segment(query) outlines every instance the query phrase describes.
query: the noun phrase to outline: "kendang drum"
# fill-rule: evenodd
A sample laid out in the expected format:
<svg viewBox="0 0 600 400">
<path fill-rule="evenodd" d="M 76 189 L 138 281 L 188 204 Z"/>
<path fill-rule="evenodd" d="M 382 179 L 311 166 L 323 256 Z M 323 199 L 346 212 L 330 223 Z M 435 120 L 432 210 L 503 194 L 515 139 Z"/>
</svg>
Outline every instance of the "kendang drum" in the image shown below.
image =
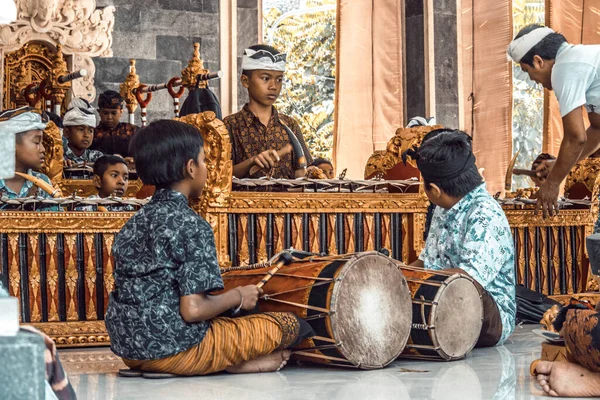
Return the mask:
<svg viewBox="0 0 600 400">
<path fill-rule="evenodd" d="M 407 281 L 412 297 L 412 327 L 408 343 L 401 357 L 405 358 L 441 360 L 451 361 L 464 358 L 474 347 L 479 337 L 483 321 L 483 305 L 481 295 L 472 278 L 465 275 L 405 266 L 400 267 Z"/>
<path fill-rule="evenodd" d="M 412 318 L 411 313 L 412 303 L 406 280 L 398 265 L 391 259 L 376 252 L 366 252 L 338 256 L 314 257 L 302 259 L 294 259 L 291 263 L 280 268 L 263 287 L 264 295 L 259 301 L 258 307 L 260 312 L 292 312 L 304 319 L 312 326 L 316 336 L 304 341 L 293 352 L 294 358 L 312 362 L 338 366 L 371 369 L 381 368 L 394 361 L 403 350 L 409 336 Z M 254 268 L 250 266 L 225 269 L 223 275 L 226 290 L 239 286 L 258 283 L 273 267 Z"/>
</svg>

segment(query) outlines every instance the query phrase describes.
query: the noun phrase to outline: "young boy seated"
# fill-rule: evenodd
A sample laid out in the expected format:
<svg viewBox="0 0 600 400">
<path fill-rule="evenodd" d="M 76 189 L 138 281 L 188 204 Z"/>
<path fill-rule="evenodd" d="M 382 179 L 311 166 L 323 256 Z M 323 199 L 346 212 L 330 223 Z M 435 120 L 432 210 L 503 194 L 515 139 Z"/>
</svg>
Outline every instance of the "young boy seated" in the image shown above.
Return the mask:
<svg viewBox="0 0 600 400">
<path fill-rule="evenodd" d="M 290 357 L 290 351 L 284 350 L 299 338 L 301 320 L 290 313 L 264 313 L 235 318 L 218 317 L 229 310 L 253 310 L 262 291 L 254 285 L 239 287 L 217 295 L 212 293 L 223 289 L 213 233 L 209 224 L 188 205 L 189 200 L 200 198 L 207 178 L 202 135 L 194 126 L 171 120 L 159 120 L 138 131 L 132 140 L 131 147 L 139 175 L 144 183 L 157 186 L 152 199 L 128 221 L 116 236 L 113 248 L 115 289 L 110 295 L 106 321 L 113 352 L 123 358 L 124 363 L 133 370 L 184 375 L 203 375 L 225 370 L 235 373 L 276 371 L 282 367 Z"/>
<path fill-rule="evenodd" d="M 90 196 L 90 198 L 106 198 L 113 195 L 119 198 L 123 198 L 128 187 L 129 179 L 129 170 L 126 162 L 122 157 L 113 155 L 105 155 L 97 160 L 94 165 L 94 173 L 93 182 L 98 191 L 98 196 Z M 104 205 L 103 207 L 108 211 L 135 211 L 134 206 L 129 204 Z"/>
<path fill-rule="evenodd" d="M 437 206 L 434 212 L 424 251 L 413 265 L 430 269 L 460 273 L 473 277 L 482 295 L 484 310 L 484 320 L 477 347 L 485 347 L 503 343 L 511 334 L 515 325 L 516 309 L 513 240 L 507 219 L 499 204 L 487 191 L 475 164 L 475 158 L 471 149 L 471 138 L 462 131 L 443 130 L 424 140 L 421 147 L 408 153 L 416 161 L 424 182 L 425 191 L 430 201 Z"/>
<path fill-rule="evenodd" d="M 65 165 L 69 167 L 85 163 L 93 163 L 104 155 L 99 151 L 90 149 L 94 139 L 94 129 L 97 124 L 97 118 L 96 113 L 92 106 L 85 100 L 80 98 L 75 98 L 71 103 L 63 118 L 63 134 L 67 141 L 67 147 L 64 148 L 64 157 Z"/>
<path fill-rule="evenodd" d="M 313 167 L 317 168 L 322 171 L 324 176 L 325 176 L 325 179 L 333 179 L 334 177 L 334 170 L 332 162 L 327 159 L 323 158 L 316 158 L 309 167 L 309 168 Z"/>
<path fill-rule="evenodd" d="M 121 117 L 123 113 L 123 106 L 124 100 L 117 91 L 109 90 L 100 94 L 98 101 L 98 109 L 100 117 L 100 122 L 95 131 L 95 139 L 92 145 L 91 149 L 100 151 L 105 154 L 117 154 L 123 156 L 129 163 L 129 142 L 138 128 L 132 124 L 120 122 Z"/>
<path fill-rule="evenodd" d="M 275 178 L 282 178 L 291 179 L 305 176 L 305 169 L 299 167 L 295 152 L 279 156 L 276 152 L 291 142 L 284 126 L 286 126 L 293 132 L 301 146 L 308 164 L 312 163 L 312 158 L 304 140 L 300 127 L 297 122 L 290 117 L 279 113 L 273 105 L 279 96 L 281 91 L 286 62 L 286 55 L 267 45 L 255 45 L 245 50 L 242 62 L 242 71 L 241 80 L 242 86 L 248 90 L 249 102 L 238 112 L 223 119 L 230 135 L 232 147 L 233 173 L 234 177 L 243 178 L 250 177 L 250 169 L 255 165 L 264 170 L 256 173 L 251 177 L 265 176 L 265 170 L 273 169 L 271 176 Z"/>
<path fill-rule="evenodd" d="M 0 114 L 0 137 L 15 135 L 15 142 L 7 140 L 3 141 L 2 146 L 14 146 L 15 161 L 14 170 L 21 173 L 25 173 L 42 180 L 51 186 L 49 178 L 45 175 L 36 171 L 41 168 L 44 161 L 45 153 L 43 142 L 43 132 L 48 121 L 47 117 L 42 111 L 29 107 L 22 107 L 17 109 L 7 110 Z M 22 198 L 32 196 L 43 198 L 51 198 L 51 195 L 30 181 L 16 174 L 13 178 L 0 179 L 0 196 L 11 198 Z"/>
</svg>

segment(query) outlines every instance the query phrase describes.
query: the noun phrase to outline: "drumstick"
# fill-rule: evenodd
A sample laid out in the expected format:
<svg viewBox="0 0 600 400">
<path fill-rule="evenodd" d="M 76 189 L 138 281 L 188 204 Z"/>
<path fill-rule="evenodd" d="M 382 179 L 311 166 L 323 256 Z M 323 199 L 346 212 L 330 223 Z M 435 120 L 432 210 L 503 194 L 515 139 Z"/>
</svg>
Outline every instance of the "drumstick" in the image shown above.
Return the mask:
<svg viewBox="0 0 600 400">
<path fill-rule="evenodd" d="M 260 282 L 256 285 L 258 289 L 261 288 L 270 280 L 272 276 L 276 274 L 281 267 L 286 264 L 290 263 L 293 259 L 292 255 L 288 251 L 282 252 L 276 265 L 271 269 L 270 269 Z"/>
<path fill-rule="evenodd" d="M 286 155 L 292 152 L 292 145 L 288 143 L 283 147 L 279 150 L 277 151 L 277 155 L 281 158 Z M 253 175 L 258 172 L 264 169 L 257 165 L 255 165 L 249 170 L 249 175 Z"/>
<path fill-rule="evenodd" d="M 270 280 L 273 275 L 277 273 L 280 268 L 285 264 L 285 261 L 281 261 L 277 263 L 275 267 L 268 271 L 267 273 L 260 282 L 257 285 L 256 284 L 257 288 L 261 288 Z"/>
</svg>

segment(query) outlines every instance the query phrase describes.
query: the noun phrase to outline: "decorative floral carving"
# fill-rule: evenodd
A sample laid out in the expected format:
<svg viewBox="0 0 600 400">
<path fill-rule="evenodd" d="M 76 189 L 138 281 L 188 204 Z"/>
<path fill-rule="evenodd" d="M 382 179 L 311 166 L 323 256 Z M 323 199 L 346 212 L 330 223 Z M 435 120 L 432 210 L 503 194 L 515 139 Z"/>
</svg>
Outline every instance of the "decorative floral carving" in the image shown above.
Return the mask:
<svg viewBox="0 0 600 400">
<path fill-rule="evenodd" d="M 0 26 L 0 42 L 5 51 L 17 50 L 25 43 L 38 40 L 49 42 L 55 45 L 59 43 L 64 46 L 64 50 L 67 54 L 84 53 L 90 56 L 112 56 L 112 31 L 114 23 L 114 14 L 115 8 L 111 6 L 96 10 L 96 0 L 17 0 L 18 18 L 14 23 Z"/>
<path fill-rule="evenodd" d="M 430 131 L 443 128 L 440 124 L 433 126 L 419 126 L 408 128 L 398 128 L 394 136 L 388 142 L 385 152 L 381 151 L 377 151 L 373 153 L 367 162 L 365 170 L 365 178 L 372 176 L 374 172 L 383 174 L 402 161 L 401 156 L 405 151 L 414 146 L 419 146 L 424 136 Z M 409 158 L 407 163 L 416 168 L 416 163 Z"/>
<path fill-rule="evenodd" d="M 115 8 L 111 6 L 96 10 L 96 0 L 17 0 L 17 22 L 0 26 L 0 56 L 20 49 L 27 44 L 33 45 L 36 41 L 55 47 L 62 45 L 64 54 L 73 57 L 72 65 L 75 70 L 84 68 L 89 72 L 87 76 L 73 82 L 73 95 L 91 100 L 95 97 L 94 80 L 95 69 L 91 57 L 106 56 L 112 56 L 112 35 Z M 31 83 L 31 79 L 27 80 L 21 75 L 34 74 L 36 69 L 32 70 L 27 65 L 23 65 L 24 69 L 14 76 L 20 82 L 27 82 Z M 14 88 L 14 84 L 5 77 L 0 85 Z M 35 76 L 34 82 L 40 81 L 47 76 Z M 7 97 L 5 92 L 5 107 L 15 106 L 7 104 Z"/>
</svg>

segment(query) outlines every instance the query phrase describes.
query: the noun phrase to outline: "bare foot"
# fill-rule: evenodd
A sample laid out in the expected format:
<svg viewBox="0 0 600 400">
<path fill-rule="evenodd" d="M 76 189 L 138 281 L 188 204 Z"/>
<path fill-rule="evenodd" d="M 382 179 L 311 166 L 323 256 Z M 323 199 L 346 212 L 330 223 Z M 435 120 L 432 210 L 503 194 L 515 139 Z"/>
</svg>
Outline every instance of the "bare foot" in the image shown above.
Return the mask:
<svg viewBox="0 0 600 400">
<path fill-rule="evenodd" d="M 278 371 L 286 365 L 291 355 L 291 351 L 287 350 L 282 350 L 244 362 L 238 365 L 230 367 L 226 371 L 230 373 L 246 373 L 269 372 L 273 372 Z"/>
<path fill-rule="evenodd" d="M 545 393 L 550 396 L 557 397 L 596 397 L 600 396 L 600 373 L 594 373 L 579 365 L 567 362 L 559 362 L 539 361 L 535 366 L 536 377 L 539 384 Z"/>
</svg>

